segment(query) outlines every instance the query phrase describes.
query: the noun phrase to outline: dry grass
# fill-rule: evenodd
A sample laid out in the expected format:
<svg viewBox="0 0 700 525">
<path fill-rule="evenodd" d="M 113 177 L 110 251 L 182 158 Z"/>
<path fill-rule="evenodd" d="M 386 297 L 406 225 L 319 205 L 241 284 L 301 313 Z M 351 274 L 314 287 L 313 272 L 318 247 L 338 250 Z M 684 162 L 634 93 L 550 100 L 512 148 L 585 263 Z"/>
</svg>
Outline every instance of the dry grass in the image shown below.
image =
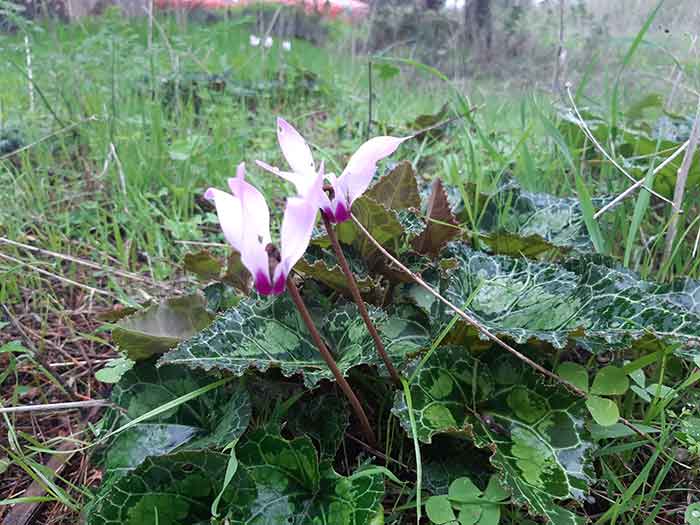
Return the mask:
<svg viewBox="0 0 700 525">
<path fill-rule="evenodd" d="M 53 293 L 65 301 L 63 310 L 54 305 L 49 311 L 43 295 L 26 290 L 23 302 L 3 311 L 5 321 L 9 322 L 0 333 L 0 346 L 14 340 L 33 352 L 32 358 L 12 360 L 9 353 L 0 354 L 0 369 L 13 371 L 0 386 L 0 398 L 18 406 L 47 403 L 101 399 L 108 395 L 108 386 L 95 381 L 94 374 L 106 360 L 116 355 L 106 335 L 84 337 L 94 333 L 100 323 L 96 319 L 97 312 L 109 307 L 99 305 L 80 289 L 53 285 Z M 47 449 L 68 452 L 74 446 L 73 439 L 90 441 L 92 436 L 89 426 L 100 420 L 101 408 L 95 407 L 89 409 L 10 413 L 4 415 L 5 432 L 0 433 L 0 456 L 20 456 L 25 467 L 18 461 L 12 461 L 9 468 L 0 478 L 0 493 L 6 499 L 31 495 L 43 497 L 48 494 L 40 484 L 32 483 L 32 474 L 41 469 L 38 465 L 48 465 L 57 471 L 56 484 L 78 503 L 82 498 L 80 492 L 69 486 L 89 487 L 99 483 L 100 474 L 89 462 L 87 454 L 81 451 L 71 455 L 31 451 L 32 444 L 40 444 Z M 79 515 L 57 500 L 41 505 L 31 504 L 0 507 L 0 522 L 13 525 L 76 524 Z"/>
</svg>

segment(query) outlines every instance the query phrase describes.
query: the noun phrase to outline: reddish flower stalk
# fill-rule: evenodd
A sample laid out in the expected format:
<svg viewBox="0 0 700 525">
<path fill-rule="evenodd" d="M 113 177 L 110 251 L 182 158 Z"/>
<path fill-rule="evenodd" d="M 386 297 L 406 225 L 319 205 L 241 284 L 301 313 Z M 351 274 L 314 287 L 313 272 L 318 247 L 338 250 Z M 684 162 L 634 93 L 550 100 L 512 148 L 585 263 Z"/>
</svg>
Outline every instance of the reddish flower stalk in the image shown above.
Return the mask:
<svg viewBox="0 0 700 525">
<path fill-rule="evenodd" d="M 401 387 L 401 379 L 388 354 L 374 324 L 370 318 L 365 304 L 362 298 L 356 281 L 343 252 L 332 224 L 326 214 L 322 212 L 321 215 L 330 240 L 341 268 L 347 280 L 351 294 L 358 308 L 360 314 L 373 340 L 378 353 L 382 359 L 392 379 L 397 386 Z"/>
<path fill-rule="evenodd" d="M 339 368 L 336 362 L 324 342 L 310 315 L 309 311 L 304 303 L 299 291 L 291 276 L 287 277 L 287 288 L 293 301 L 309 331 L 314 342 L 327 365 L 333 374 L 337 383 L 347 398 L 356 416 L 360 422 L 365 438 L 371 446 L 376 446 L 376 438 L 365 412 L 359 400 Z"/>
</svg>

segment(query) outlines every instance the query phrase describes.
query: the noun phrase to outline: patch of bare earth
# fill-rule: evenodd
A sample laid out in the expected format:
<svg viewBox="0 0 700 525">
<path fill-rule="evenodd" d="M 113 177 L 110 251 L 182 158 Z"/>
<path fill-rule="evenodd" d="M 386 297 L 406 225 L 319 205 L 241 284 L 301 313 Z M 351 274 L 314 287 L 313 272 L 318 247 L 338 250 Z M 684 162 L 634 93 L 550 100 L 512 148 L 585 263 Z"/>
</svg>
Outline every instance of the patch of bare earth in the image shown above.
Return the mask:
<svg viewBox="0 0 700 525">
<path fill-rule="evenodd" d="M 88 292 L 72 287 L 52 286 L 51 292 L 26 290 L 21 303 L 0 307 L 0 316 L 7 324 L 0 332 L 0 346 L 13 340 L 32 351 L 32 358 L 15 354 L 14 368 L 10 353 L 0 354 L 0 370 L 14 369 L 0 386 L 2 407 L 20 407 L 105 399 L 109 394 L 109 386 L 96 381 L 93 374 L 117 353 L 110 344 L 108 334 L 94 332 L 100 323 L 97 319 L 98 313 L 112 308 L 101 300 L 101 304 Z M 11 466 L 0 476 L 0 493 L 4 499 L 26 497 L 42 497 L 51 496 L 41 484 L 36 482 L 13 458 L 14 453 L 34 465 L 42 465 L 55 473 L 51 478 L 76 504 L 76 510 L 56 501 L 0 506 L 0 522 L 6 525 L 40 525 L 77 524 L 84 496 L 76 489 L 97 486 L 102 474 L 89 463 L 89 451 L 72 451 L 81 445 L 75 440 L 90 442 L 93 437 L 88 425 L 98 422 L 103 407 L 94 406 L 79 409 L 50 408 L 45 410 L 11 412 L 4 414 L 0 435 L 1 456 L 7 456 Z M 60 452 L 56 454 L 34 452 L 30 448 L 33 444 Z M 48 297 L 60 297 L 58 303 Z"/>
</svg>

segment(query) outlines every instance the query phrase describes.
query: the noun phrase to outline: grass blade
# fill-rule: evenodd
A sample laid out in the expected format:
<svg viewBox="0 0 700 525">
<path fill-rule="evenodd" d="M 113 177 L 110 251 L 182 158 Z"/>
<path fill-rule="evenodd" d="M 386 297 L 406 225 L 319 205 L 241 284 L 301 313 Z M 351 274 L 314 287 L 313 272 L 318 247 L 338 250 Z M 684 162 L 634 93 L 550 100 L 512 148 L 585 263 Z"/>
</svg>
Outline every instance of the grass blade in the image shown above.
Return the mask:
<svg viewBox="0 0 700 525">
<path fill-rule="evenodd" d="M 616 132 L 618 112 L 619 94 L 619 87 L 623 72 L 632 60 L 638 48 L 652 24 L 658 12 L 666 0 L 660 0 L 654 10 L 650 13 L 641 29 L 640 29 L 626 53 L 621 66 L 616 77 L 611 96 L 611 122 L 610 126 L 611 136 L 614 139 Z"/>
<path fill-rule="evenodd" d="M 607 253 L 607 244 L 598 223 L 594 217 L 595 210 L 592 202 L 592 198 L 588 188 L 580 174 L 576 174 L 576 185 L 582 213 L 585 224 L 592 241 L 597 252 L 603 254 Z"/>
</svg>

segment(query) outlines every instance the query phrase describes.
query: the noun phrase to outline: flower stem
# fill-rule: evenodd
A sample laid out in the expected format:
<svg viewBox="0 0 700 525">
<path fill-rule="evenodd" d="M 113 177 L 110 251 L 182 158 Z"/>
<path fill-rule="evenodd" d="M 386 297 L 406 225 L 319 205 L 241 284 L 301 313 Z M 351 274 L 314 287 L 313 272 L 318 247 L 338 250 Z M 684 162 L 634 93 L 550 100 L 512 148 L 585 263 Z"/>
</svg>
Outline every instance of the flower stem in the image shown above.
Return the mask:
<svg viewBox="0 0 700 525">
<path fill-rule="evenodd" d="M 328 218 L 322 212 L 323 221 L 340 266 L 347 280 L 351 294 L 358 308 L 360 314 L 373 340 L 378 353 L 384 362 L 387 369 L 394 383 L 399 387 L 401 386 L 401 379 L 388 354 L 374 324 L 370 318 L 365 304 L 362 298 L 356 281 L 343 252 L 334 229 Z"/>
<path fill-rule="evenodd" d="M 313 321 L 309 312 L 291 275 L 287 278 L 287 288 L 293 301 L 309 331 L 314 342 L 324 360 L 333 374 L 337 383 L 347 398 L 356 416 L 359 420 L 366 438 L 370 445 L 375 446 L 376 442 L 376 438 L 365 412 L 359 400 L 339 368 L 337 364 L 324 342 L 318 330 Z"/>
</svg>

